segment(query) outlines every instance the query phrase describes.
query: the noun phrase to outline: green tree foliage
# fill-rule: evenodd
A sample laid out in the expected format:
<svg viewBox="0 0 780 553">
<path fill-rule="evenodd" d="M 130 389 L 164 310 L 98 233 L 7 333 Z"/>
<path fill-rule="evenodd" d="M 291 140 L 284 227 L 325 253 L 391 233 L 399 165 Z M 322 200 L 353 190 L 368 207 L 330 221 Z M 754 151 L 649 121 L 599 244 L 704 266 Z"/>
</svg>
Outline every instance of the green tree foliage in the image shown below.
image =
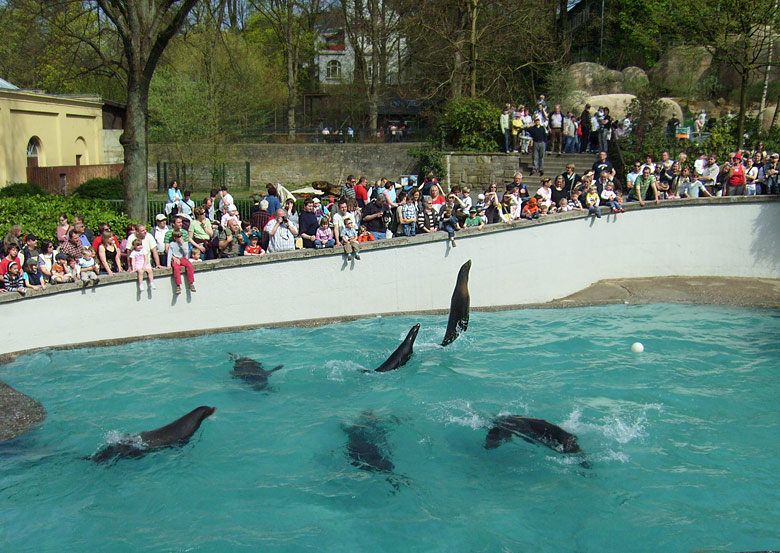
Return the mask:
<svg viewBox="0 0 780 553">
<path fill-rule="evenodd" d="M 418 171 L 420 182 L 429 171 L 432 171 L 437 178 L 441 180 L 447 176 L 446 164 L 445 163 L 444 154 L 440 148 L 433 144 L 429 143 L 409 150 L 409 155 L 418 160 Z"/>
<path fill-rule="evenodd" d="M 113 204 L 100 200 L 69 198 L 56 195 L 48 196 L 30 196 L 11 198 L 0 198 L 0 232 L 4 236 L 13 224 L 21 224 L 24 233 L 33 233 L 41 239 L 47 239 L 57 243 L 56 234 L 56 227 L 58 223 L 58 216 L 62 213 L 67 214 L 72 222 L 74 215 L 83 215 L 87 226 L 95 230 L 100 222 L 107 222 L 115 229 L 123 229 L 133 221 Z"/>
<path fill-rule="evenodd" d="M 464 97 L 449 102 L 444 106 L 440 120 L 446 132 L 445 140 L 457 149 L 462 150 L 474 150 L 483 152 L 498 151 L 500 131 L 500 108 L 485 99 Z"/>
<path fill-rule="evenodd" d="M 659 96 L 651 90 L 647 90 L 631 101 L 627 109 L 627 114 L 632 120 L 632 132 L 620 140 L 620 150 L 622 154 L 622 160 L 627 167 L 638 161 L 643 162 L 648 154 L 658 159 L 663 151 L 667 151 L 674 157 L 682 150 L 684 145 L 674 138 L 666 135 L 666 123 L 662 115 L 662 106 Z"/>
</svg>

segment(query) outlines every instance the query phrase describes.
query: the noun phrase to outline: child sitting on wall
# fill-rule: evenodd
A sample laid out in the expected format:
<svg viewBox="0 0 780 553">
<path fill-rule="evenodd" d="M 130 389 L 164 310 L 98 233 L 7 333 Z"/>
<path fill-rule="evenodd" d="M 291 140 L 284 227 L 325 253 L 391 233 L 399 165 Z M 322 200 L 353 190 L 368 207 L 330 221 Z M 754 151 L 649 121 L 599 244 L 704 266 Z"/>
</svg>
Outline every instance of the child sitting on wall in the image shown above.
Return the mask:
<svg viewBox="0 0 780 553">
<path fill-rule="evenodd" d="M 132 250 L 129 255 L 130 269 L 137 273 L 138 281 L 138 287 L 139 291 L 144 291 L 143 278 L 145 272 L 148 277 L 150 289 L 156 289 L 154 282 L 154 277 L 150 262 L 149 257 L 143 250 L 143 242 L 139 239 L 134 239 L 132 246 Z"/>
<path fill-rule="evenodd" d="M 343 232 L 341 233 L 341 237 L 344 243 L 344 250 L 347 255 L 347 260 L 351 262 L 353 255 L 355 260 L 360 260 L 359 250 L 360 251 L 358 234 L 356 228 L 355 230 L 353 221 L 349 216 L 343 220 L 345 226 Z M 373 236 L 369 235 L 373 240 Z"/>
<path fill-rule="evenodd" d="M 361 225 L 359 230 L 358 237 L 358 243 L 362 243 L 366 242 L 375 241 L 374 237 L 367 229 L 365 225 Z"/>
<path fill-rule="evenodd" d="M 17 292 L 23 296 L 26 294 L 26 288 L 24 279 L 21 274 L 21 270 L 18 263 L 13 261 L 7 266 L 7 271 L 3 277 L 6 292 Z"/>
<path fill-rule="evenodd" d="M 30 259 L 25 266 L 25 273 L 23 276 L 27 287 L 35 290 L 42 289 L 42 290 L 46 288 L 46 283 L 42 273 L 40 271 L 37 259 Z"/>
<path fill-rule="evenodd" d="M 330 226 L 330 220 L 328 216 L 323 216 L 320 220 L 319 226 L 315 233 L 315 246 L 317 249 L 328 248 L 332 248 L 335 243 L 333 232 Z"/>
<path fill-rule="evenodd" d="M 457 219 L 453 212 L 453 210 L 447 203 L 443 209 L 442 207 L 442 213 L 440 221 L 440 229 L 447 232 L 451 246 L 456 248 L 455 237 L 455 232 L 460 229 Z"/>
<path fill-rule="evenodd" d="M 540 212 L 537 198 L 535 197 L 529 199 L 525 204 L 522 209 L 521 216 L 522 219 L 536 219 L 540 217 Z"/>
<path fill-rule="evenodd" d="M 484 218 L 479 215 L 476 208 L 471 208 L 470 210 L 469 217 L 466 218 L 465 223 L 465 228 L 476 228 L 479 230 L 483 230 L 485 223 Z"/>
<path fill-rule="evenodd" d="M 52 266 L 51 275 L 51 282 L 54 283 L 61 284 L 74 281 L 74 279 L 70 272 L 68 267 L 69 263 L 69 256 L 63 253 L 59 253 L 55 255 L 55 260 Z"/>
<path fill-rule="evenodd" d="M 600 201 L 596 184 L 591 184 L 588 191 L 586 195 L 585 203 L 588 210 L 588 215 L 594 215 L 598 218 L 601 218 Z"/>
<path fill-rule="evenodd" d="M 84 247 L 82 254 L 82 258 L 78 259 L 79 274 L 84 286 L 87 286 L 90 281 L 96 286 L 99 282 L 98 275 L 99 269 L 97 264 L 94 259 L 95 255 L 95 250 L 91 247 Z"/>
<path fill-rule="evenodd" d="M 601 198 L 611 207 L 612 213 L 621 213 L 625 211 L 619 201 L 617 195 L 614 190 L 614 186 L 611 181 L 606 183 L 605 187 L 601 194 Z"/>
</svg>

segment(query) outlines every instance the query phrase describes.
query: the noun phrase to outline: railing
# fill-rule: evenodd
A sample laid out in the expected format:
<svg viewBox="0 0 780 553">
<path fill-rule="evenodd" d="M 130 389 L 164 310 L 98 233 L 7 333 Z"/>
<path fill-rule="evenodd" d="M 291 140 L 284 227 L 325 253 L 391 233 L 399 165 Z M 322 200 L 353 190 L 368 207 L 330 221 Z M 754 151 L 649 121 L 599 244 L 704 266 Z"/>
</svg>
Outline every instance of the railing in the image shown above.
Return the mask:
<svg viewBox="0 0 780 553">
<path fill-rule="evenodd" d="M 153 222 L 156 215 L 161 213 L 165 214 L 165 206 L 168 202 L 165 200 L 148 200 L 147 217 L 147 222 Z M 254 202 L 250 197 L 246 199 L 235 199 L 235 204 L 238 209 L 241 220 L 250 220 L 250 212 Z M 103 200 L 112 205 L 119 211 L 124 211 L 124 200 Z"/>
</svg>

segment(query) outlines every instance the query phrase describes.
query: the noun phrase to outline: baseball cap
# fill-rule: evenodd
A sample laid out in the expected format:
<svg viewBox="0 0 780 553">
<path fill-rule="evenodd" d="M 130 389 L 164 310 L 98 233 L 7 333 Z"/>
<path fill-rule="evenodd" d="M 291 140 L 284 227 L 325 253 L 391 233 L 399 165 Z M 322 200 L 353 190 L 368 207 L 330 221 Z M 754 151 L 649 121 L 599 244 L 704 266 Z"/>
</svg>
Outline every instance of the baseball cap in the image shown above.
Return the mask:
<svg viewBox="0 0 780 553">
<path fill-rule="evenodd" d="M 238 211 L 237 207 L 233 204 L 230 204 L 227 209 L 229 211 L 227 212 Z"/>
<path fill-rule="evenodd" d="M 156 221 L 162 221 L 167 219 L 167 217 L 163 214 L 157 214 L 155 218 Z"/>
<path fill-rule="evenodd" d="M 25 240 L 26 241 L 31 241 L 38 240 L 38 237 L 34 234 L 31 233 L 31 234 L 26 235 Z"/>
</svg>

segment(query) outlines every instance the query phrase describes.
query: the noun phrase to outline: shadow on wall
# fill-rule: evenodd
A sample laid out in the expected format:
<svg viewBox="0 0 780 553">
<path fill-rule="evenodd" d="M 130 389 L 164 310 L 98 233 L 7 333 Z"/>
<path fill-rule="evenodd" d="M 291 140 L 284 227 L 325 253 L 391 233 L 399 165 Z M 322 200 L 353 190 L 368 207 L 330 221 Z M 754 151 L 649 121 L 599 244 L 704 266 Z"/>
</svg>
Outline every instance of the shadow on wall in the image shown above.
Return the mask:
<svg viewBox="0 0 780 553">
<path fill-rule="evenodd" d="M 777 204 L 773 203 L 762 204 L 759 210 L 759 215 L 756 221 L 756 226 L 755 231 L 752 235 L 752 239 L 750 247 L 756 260 L 764 264 L 778 272 L 778 276 L 780 276 L 780 260 L 773 252 L 780 251 L 780 218 L 778 218 L 778 211 Z"/>
</svg>

